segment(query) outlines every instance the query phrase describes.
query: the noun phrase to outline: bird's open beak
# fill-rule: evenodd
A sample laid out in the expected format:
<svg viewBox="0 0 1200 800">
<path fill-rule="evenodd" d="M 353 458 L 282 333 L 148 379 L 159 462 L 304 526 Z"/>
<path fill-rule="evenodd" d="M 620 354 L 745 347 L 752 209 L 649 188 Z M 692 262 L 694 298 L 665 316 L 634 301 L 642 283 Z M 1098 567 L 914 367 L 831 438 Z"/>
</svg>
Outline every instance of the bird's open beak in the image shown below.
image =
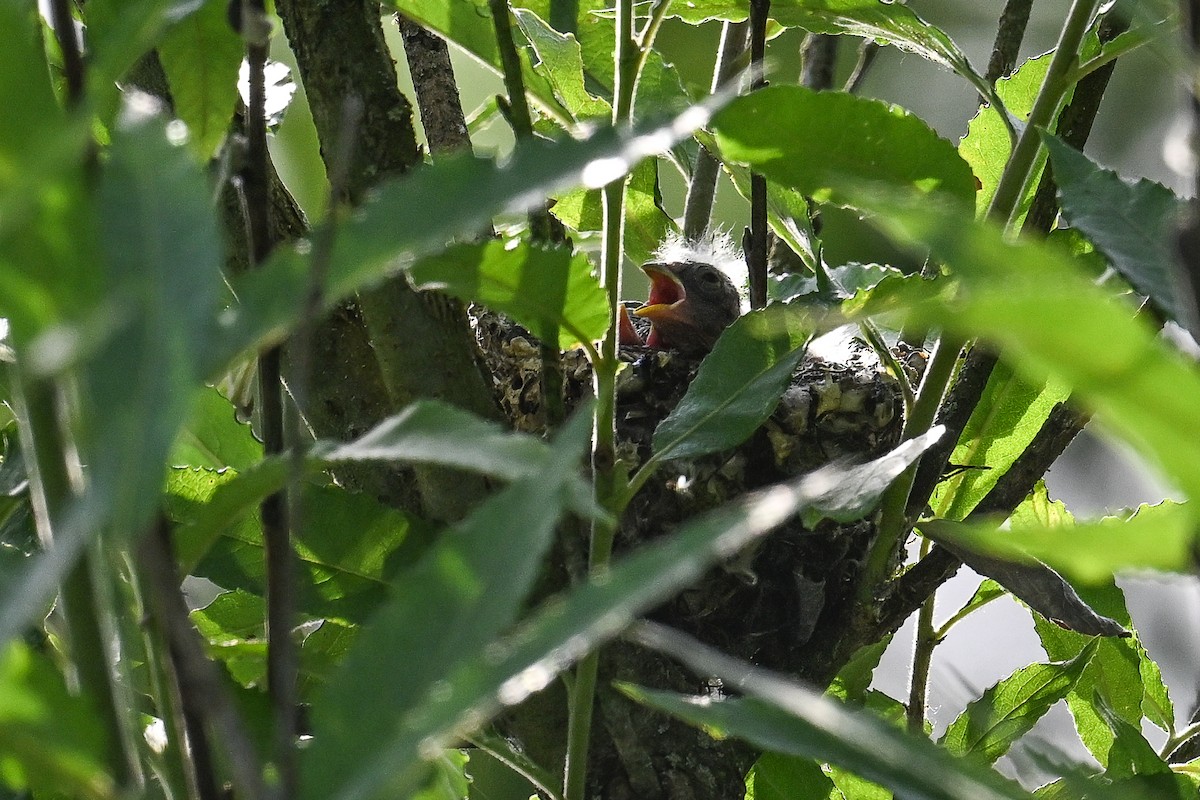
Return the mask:
<svg viewBox="0 0 1200 800">
<path fill-rule="evenodd" d="M 664 265 L 651 262 L 640 267 L 651 280 L 650 294 L 645 304 L 633 310 L 634 315 L 654 320 L 677 315 L 679 306 L 686 300 L 686 293 L 682 282 Z"/>
</svg>

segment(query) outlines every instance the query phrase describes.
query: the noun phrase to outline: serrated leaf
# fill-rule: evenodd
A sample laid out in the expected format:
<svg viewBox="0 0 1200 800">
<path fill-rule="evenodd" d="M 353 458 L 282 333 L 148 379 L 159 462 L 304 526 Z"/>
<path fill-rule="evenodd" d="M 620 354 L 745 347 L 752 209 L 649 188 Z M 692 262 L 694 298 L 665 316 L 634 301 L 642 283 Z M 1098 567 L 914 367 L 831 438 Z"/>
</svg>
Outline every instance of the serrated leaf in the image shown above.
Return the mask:
<svg viewBox="0 0 1200 800">
<path fill-rule="evenodd" d="M 947 34 L 923 20 L 907 6 L 878 0 L 773 0 L 769 15 L 781 25 L 800 28 L 817 34 L 846 34 L 884 42 L 920 56 L 952 70 L 968 80 L 987 97 L 992 89 L 971 66 L 968 59 Z M 731 0 L 692 0 L 671 7 L 669 13 L 693 24 L 715 19 L 739 22 L 748 19 L 747 5 Z"/>
<path fill-rule="evenodd" d="M 390 771 L 384 768 L 397 758 L 393 742 L 404 714 L 419 705 L 444 677 L 475 656 L 514 621 L 537 574 L 567 500 L 568 475 L 573 475 L 590 432 L 590 413 L 585 409 L 564 426 L 556 442 L 554 456 L 535 477 L 521 479 L 487 500 L 458 525 L 441 536 L 397 584 L 390 599 L 365 628 L 339 668 L 313 702 L 314 741 L 303 762 L 302 798 L 342 798 L 369 794 Z M 396 664 L 404 664 L 403 680 L 396 680 Z"/>
<path fill-rule="evenodd" d="M 929 503 L 939 518 L 963 520 L 991 490 L 1031 443 L 1056 405 L 1066 400 L 1070 392 L 1057 382 L 1030 382 L 1017 375 L 1003 361 L 993 369 L 982 395 L 970 417 L 949 460 L 960 471 L 939 483 Z"/>
<path fill-rule="evenodd" d="M 861 647 L 839 671 L 827 691 L 831 695 L 847 703 L 863 703 L 877 667 L 885 651 L 892 641 L 893 634 L 889 634 L 877 642 Z"/>
<path fill-rule="evenodd" d="M 254 437 L 250 424 L 238 421 L 234 406 L 213 388 L 205 387 L 196 393 L 191 414 L 177 438 L 170 459 L 171 466 L 207 467 L 217 469 L 229 467 L 239 470 L 247 469 L 263 457 L 262 444 Z"/>
<path fill-rule="evenodd" d="M 727 449 L 741 443 L 762 424 L 774 409 L 788 381 L 804 354 L 806 345 L 813 335 L 813 327 L 802 310 L 781 305 L 774 305 L 742 316 L 726 330 L 705 360 L 681 401 L 655 430 L 653 441 L 655 456 L 665 459 L 694 457 Z"/>
<path fill-rule="evenodd" d="M 1146 569 L 1187 574 L 1193 570 L 1193 549 L 1196 537 L 1195 519 L 1189 506 L 1165 501 L 1157 505 L 1142 505 L 1130 518 L 1108 517 L 1096 522 L 1080 522 L 1068 527 L 1023 526 L 1013 525 L 1003 532 L 989 525 L 937 526 L 938 535 L 951 539 L 955 545 L 988 554 L 1016 559 L 1039 559 L 1079 583 L 1105 583 L 1116 573 L 1129 570 Z"/>
<path fill-rule="evenodd" d="M 1012 150 L 1012 139 L 1002 117 L 1002 112 L 990 104 L 984 104 L 968 123 L 967 133 L 959 143 L 958 151 L 980 182 L 976 208 L 981 214 L 989 207 Z M 1044 80 L 1053 53 L 1048 53 L 1026 60 L 1009 76 L 1000 78 L 996 84 L 996 92 L 1010 114 L 1019 119 L 1026 120 Z M 1031 180 L 1014 216 L 1019 225 L 1027 213 L 1037 186 L 1037 180 Z M 1038 155 L 1031 173 L 1035 177 L 1041 173 L 1046 157 L 1043 150 Z"/>
<path fill-rule="evenodd" d="M 159 44 L 157 51 L 169 83 L 174 111 L 188 127 L 190 147 L 202 164 L 213 156 L 228 130 L 233 114 L 237 97 L 238 73 L 244 53 L 245 44 L 230 25 L 227 18 L 227 3 L 217 0 L 206 0 L 198 11 L 172 27 Z"/>
<path fill-rule="evenodd" d="M 853 197 L 838 190 L 847 181 L 869 181 L 944 197 L 973 209 L 976 189 L 971 171 L 950 142 L 944 140 L 917 117 L 896 106 L 843 93 L 817 92 L 797 86 L 772 86 L 737 99 L 715 117 L 712 124 L 722 157 L 747 165 L 775 181 L 798 190 L 817 200 L 853 206 Z"/>
<path fill-rule="evenodd" d="M 1048 528 L 1068 527 L 1075 524 L 1074 517 L 1062 502 L 1051 498 L 1044 480 L 1039 480 L 1029 494 L 1014 511 L 1010 516 L 1011 524 L 1019 528 L 1031 528 L 1040 526 Z"/>
<path fill-rule="evenodd" d="M 1094 640 L 1076 656 L 1068 662 L 1029 665 L 1020 669 L 988 689 L 968 706 L 949 726 L 940 740 L 940 744 L 956 755 L 974 754 L 989 763 L 994 763 L 1054 705 L 1071 691 L 1094 653 L 1099 640 Z"/>
<path fill-rule="evenodd" d="M 608 119 L 611 115 L 611 107 L 608 102 L 589 93 L 586 89 L 580 45 L 571 33 L 563 34 L 550 27 L 536 12 L 523 8 L 513 8 L 512 12 L 517 24 L 532 48 L 538 60 L 532 68 L 547 80 L 556 98 L 577 122 L 594 118 Z"/>
<path fill-rule="evenodd" d="M 627 258 L 639 264 L 650 260 L 652 254 L 662 243 L 669 232 L 675 230 L 675 223 L 662 209 L 657 198 L 657 161 L 649 158 L 633 169 L 626 185 L 624 222 L 625 228 L 624 245 Z M 574 189 L 558 196 L 550 209 L 551 213 L 570 229 L 580 232 L 599 232 L 603 226 L 603 211 L 601 189 Z"/>
<path fill-rule="evenodd" d="M 478 727 L 503 706 L 515 704 L 547 685 L 555 676 L 588 651 L 620 633 L 630 622 L 697 579 L 712 564 L 733 554 L 824 495 L 830 483 L 858 483 L 870 470 L 870 464 L 859 467 L 829 466 L 793 482 L 749 495 L 735 503 L 683 524 L 675 534 L 646 545 L 615 563 L 611 568 L 560 599 L 548 602 L 512 635 L 479 649 L 455 670 L 439 664 L 439 675 L 448 676 L 436 692 L 415 695 L 410 709 L 375 702 L 370 712 L 373 725 L 386 715 L 385 753 L 372 754 L 354 783 L 338 785 L 336 792 L 314 796 L 347 800 L 368 796 L 385 774 L 393 787 L 411 786 L 423 773 L 421 757 L 432 749 Z M 910 446 L 907 458 L 914 459 L 921 453 Z M 438 630 L 445 630 L 444 616 L 438 616 Z M 507 539 L 503 551 L 513 549 Z"/>
<path fill-rule="evenodd" d="M 1170 772 L 1170 766 L 1162 760 L 1156 751 L 1146 740 L 1139 729 L 1108 707 L 1101 696 L 1097 694 L 1092 697 L 1093 704 L 1100 712 L 1113 734 L 1113 741 L 1107 756 L 1105 775 L 1114 779 L 1126 778 L 1135 775 L 1152 775 Z"/>
<path fill-rule="evenodd" d="M 1170 319 L 1188 323 L 1181 288 L 1173 266 L 1177 258 L 1172 232 L 1186 205 L 1164 186 L 1144 179 L 1132 184 L 1125 182 L 1115 173 L 1101 168 L 1053 135 L 1042 133 L 1050 155 L 1063 213 L 1068 222 L 1086 235 L 1138 292 L 1149 297 L 1154 306 Z"/>
<path fill-rule="evenodd" d="M 560 348 L 566 349 L 601 338 L 607 329 L 609 320 L 608 302 L 586 256 L 564 247 L 544 247 L 515 242 L 492 241 L 484 244 L 461 244 L 411 265 L 410 274 L 417 287 L 438 289 L 464 300 L 478 302 L 511 316 L 541 340 L 557 342 Z"/>
<path fill-rule="evenodd" d="M 626 695 L 645 705 L 697 725 L 746 740 L 757 747 L 783 754 L 813 758 L 834 763 L 907 797 L 943 800 L 975 800 L 1028 797 L 1024 792 L 989 769 L 955 757 L 925 739 L 893 728 L 869 713 L 849 709 L 799 684 L 789 684 L 786 698 L 751 697 L 713 701 L 627 685 L 618 686 Z"/>
</svg>

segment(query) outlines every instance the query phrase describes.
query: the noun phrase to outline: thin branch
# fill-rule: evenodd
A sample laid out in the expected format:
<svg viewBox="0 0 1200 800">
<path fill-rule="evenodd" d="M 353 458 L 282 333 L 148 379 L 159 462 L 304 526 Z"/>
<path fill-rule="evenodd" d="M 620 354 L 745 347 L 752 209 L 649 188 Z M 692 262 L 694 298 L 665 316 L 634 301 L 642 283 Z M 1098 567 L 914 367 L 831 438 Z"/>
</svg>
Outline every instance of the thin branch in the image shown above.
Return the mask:
<svg viewBox="0 0 1200 800">
<path fill-rule="evenodd" d="M 295 570 L 291 538 L 288 491 L 272 493 L 260 504 L 266 566 L 267 679 L 274 720 L 274 760 L 279 776 L 281 794 L 285 797 L 296 796 L 299 769 L 296 762 L 298 654 L 291 634 L 295 615 Z M 242 0 L 242 23 L 246 46 L 249 77 L 249 98 L 246 123 L 248 152 L 242 180 L 254 268 L 266 261 L 272 247 L 269 218 L 270 200 L 268 181 L 264 71 L 269 45 L 269 29 L 263 0 Z M 282 384 L 282 349 L 276 346 L 260 355 L 258 364 L 260 427 L 266 456 L 282 454 L 286 447 Z"/>
<path fill-rule="evenodd" d="M 859 91 L 869 71 L 876 62 L 881 47 L 875 40 L 864 40 L 859 48 L 858 58 L 854 68 L 844 84 L 843 91 L 847 93 L 854 94 Z"/>
<path fill-rule="evenodd" d="M 936 593 L 931 593 L 921 606 L 916 625 L 914 651 L 910 681 L 910 691 L 907 712 L 907 726 L 909 731 L 915 734 L 923 734 L 926 720 L 927 693 L 933 653 L 939 641 L 934 630 L 933 621 Z M 928 555 L 929 544 L 927 540 L 922 543 L 923 555 Z"/>
<path fill-rule="evenodd" d="M 1030 16 L 1033 0 L 1007 0 L 1000 17 L 996 35 L 985 78 L 988 83 L 993 85 L 1002 77 L 1006 77 L 1013 72 Z"/>
<path fill-rule="evenodd" d="M 683 221 L 683 232 L 685 237 L 692 239 L 700 237 L 709 226 L 716 190 L 719 171 L 719 161 L 702 146 L 698 150 L 685 201 Z M 748 24 L 724 22 L 720 44 L 710 92 L 714 94 L 728 83 L 737 72 L 735 65 L 746 49 Z"/>
<path fill-rule="evenodd" d="M 155 528 L 142 538 L 138 553 L 141 574 L 146 578 L 148 604 L 153 621 L 168 644 L 170 657 L 179 682 L 180 695 L 190 717 L 201 720 L 213 734 L 212 741 L 221 747 L 240 797 L 250 800 L 265 800 L 267 793 L 262 777 L 262 766 L 254 758 L 256 750 L 230 697 L 225 691 L 217 665 L 207 658 L 199 634 L 188 619 L 188 611 L 180 590 L 175 560 L 171 550 L 171 533 L 165 520 L 160 520 Z"/>
<path fill-rule="evenodd" d="M 49 0 L 51 19 L 62 57 L 67 88 L 68 106 L 78 107 L 83 99 L 86 76 L 84 63 L 72 13 L 70 0 Z"/>
<path fill-rule="evenodd" d="M 762 175 L 751 172 L 751 194 L 750 225 L 743 238 L 744 249 L 748 268 L 751 309 L 765 308 L 767 300 L 767 256 L 768 244 L 766 179 Z M 766 28 L 771 0 L 750 0 L 750 70 L 751 76 L 750 91 L 766 86 L 763 62 L 765 54 Z"/>
<path fill-rule="evenodd" d="M 825 34 L 809 34 L 804 41 L 802 49 L 802 70 L 800 78 L 801 85 L 814 90 L 821 91 L 831 89 L 836 67 L 838 43 L 839 36 Z"/>
</svg>

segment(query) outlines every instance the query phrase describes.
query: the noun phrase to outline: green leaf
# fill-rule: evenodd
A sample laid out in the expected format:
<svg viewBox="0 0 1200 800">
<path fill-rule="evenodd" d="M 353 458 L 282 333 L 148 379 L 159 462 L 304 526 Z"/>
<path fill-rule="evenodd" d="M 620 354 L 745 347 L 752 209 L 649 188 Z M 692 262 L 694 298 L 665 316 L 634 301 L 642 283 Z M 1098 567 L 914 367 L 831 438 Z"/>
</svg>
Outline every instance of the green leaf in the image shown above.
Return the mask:
<svg viewBox="0 0 1200 800">
<path fill-rule="evenodd" d="M 949 69 L 970 81 L 986 97 L 992 93 L 991 87 L 971 66 L 967 58 L 946 33 L 923 20 L 907 6 L 878 0 L 773 0 L 769 15 L 781 25 L 800 28 L 817 34 L 846 34 L 884 42 L 907 52 L 911 52 Z M 668 13 L 692 24 L 718 19 L 738 22 L 748 19 L 747 4 L 731 0 L 691 0 L 671 7 Z"/>
<path fill-rule="evenodd" d="M 1068 398 L 1069 392 L 1060 384 L 1039 382 L 1031 383 L 1014 374 L 1012 369 L 1002 362 L 995 368 L 950 458 L 950 463 L 965 469 L 939 483 L 930 504 L 938 517 L 961 521 L 986 496 L 1033 440 L 1055 406 Z"/>
<path fill-rule="evenodd" d="M 590 412 L 584 408 L 564 427 L 555 446 L 555 455 L 536 476 L 519 480 L 481 504 L 466 520 L 440 537 L 395 586 L 391 598 L 364 630 L 339 669 L 313 703 L 314 741 L 303 762 L 303 797 L 328 798 L 364 795 L 386 778 L 397 756 L 393 742 L 404 714 L 420 704 L 445 676 L 476 655 L 515 620 L 537 573 L 567 499 L 568 476 L 574 473 L 590 432 Z M 403 664 L 402 680 L 397 680 L 397 664 Z"/>
<path fill-rule="evenodd" d="M 747 741 L 757 747 L 792 756 L 814 758 L 834 763 L 907 797 L 943 800 L 976 800 L 1028 797 L 1024 792 L 989 769 L 954 756 L 925 739 L 894 728 L 867 712 L 850 709 L 799 684 L 787 684 L 787 697 L 710 700 L 626 685 L 618 687 L 634 700 L 698 726 Z"/>
<path fill-rule="evenodd" d="M 430 537 L 422 524 L 365 496 L 352 494 L 338 488 L 304 485 L 302 499 L 302 525 L 297 534 L 297 606 L 311 617 L 362 621 L 383 601 L 391 580 L 409 558 L 407 551 Z M 265 568 L 261 526 L 254 512 L 266 492 L 258 480 L 277 490 L 286 479 L 286 466 L 280 462 L 265 462 L 275 466 L 237 476 L 233 471 L 175 470 L 169 475 L 167 512 L 179 524 L 176 533 L 179 558 L 187 573 L 204 576 L 225 589 L 240 589 L 261 597 L 265 591 Z"/>
<path fill-rule="evenodd" d="M 1071 660 L 1067 662 L 1031 665 L 1020 669 L 988 689 L 951 723 L 940 740 L 940 744 L 956 755 L 975 754 L 990 764 L 1006 753 L 1013 743 L 1032 728 L 1039 719 L 1071 691 L 1096 650 L 1099 640 L 1095 639 Z"/>
<path fill-rule="evenodd" d="M 941 138 L 919 118 L 896 106 L 843 93 L 817 92 L 797 86 L 773 86 L 736 99 L 712 120 L 721 156 L 747 165 L 775 181 L 798 190 L 817 200 L 853 206 L 853 198 L 837 190 L 845 181 L 871 181 L 940 196 L 973 208 L 976 188 L 971 171 L 949 142 Z"/>
<path fill-rule="evenodd" d="M 231 467 L 237 470 L 245 470 L 262 458 L 262 444 L 254 437 L 250 424 L 238 421 L 234 406 L 213 388 L 206 387 L 196 392 L 191 415 L 178 436 L 169 461 L 174 466 L 207 467 L 217 469 Z"/>
<path fill-rule="evenodd" d="M 577 122 L 597 118 L 607 120 L 611 115 L 611 107 L 608 102 L 589 93 L 586 89 L 580 45 L 572 34 L 562 34 L 552 28 L 536 13 L 524 8 L 513 8 L 512 12 L 517 24 L 532 48 L 538 60 L 533 66 L 534 71 L 545 78 L 552 90 L 555 97 Z"/>
<path fill-rule="evenodd" d="M 836 766 L 829 766 L 828 773 L 841 797 L 836 795 L 830 800 L 886 800 L 893 800 L 894 796 L 889 790 L 850 771 Z"/>
<path fill-rule="evenodd" d="M 230 26 L 227 16 L 227 4 L 221 0 L 205 0 L 200 10 L 173 26 L 159 44 L 157 51 L 168 80 L 175 114 L 188 126 L 190 148 L 203 163 L 213 156 L 229 128 L 237 99 L 239 70 L 245 50 L 244 42 Z"/>
<path fill-rule="evenodd" d="M 1139 729 L 1143 715 L 1142 708 L 1146 692 L 1141 683 L 1140 662 L 1148 657 L 1135 635 L 1127 638 L 1108 638 L 1101 640 L 1091 660 L 1068 697 L 1068 707 L 1074 717 L 1077 731 L 1083 743 L 1102 766 L 1107 765 L 1109 751 L 1114 741 L 1112 729 L 1095 701 L 1098 695 L 1106 708 Z M 1048 657 L 1057 661 L 1072 658 L 1088 645 L 1090 638 L 1062 628 L 1036 615 L 1035 630 Z M 1085 600 L 1094 608 L 1126 625 L 1131 623 L 1125 606 L 1123 593 L 1114 583 L 1104 587 L 1082 587 L 1081 592 Z"/>
<path fill-rule="evenodd" d="M 879 641 L 860 648 L 840 670 L 828 689 L 828 694 L 848 703 L 862 704 L 866 697 L 867 691 L 873 679 L 874 672 L 894 635 L 889 634 Z"/>
<path fill-rule="evenodd" d="M 419 400 L 398 414 L 390 417 L 356 440 L 345 443 L 317 441 L 308 453 L 312 459 L 327 464 L 349 461 L 393 461 L 434 464 L 473 471 L 510 480 L 534 475 L 544 468 L 552 456 L 550 448 L 538 437 L 510 432 L 495 423 L 489 422 L 449 404 L 435 400 Z"/>
<path fill-rule="evenodd" d="M 773 411 L 789 379 L 802 358 L 813 333 L 811 322 L 800 309 L 779 305 L 743 315 L 726 330 L 705 360 L 681 401 L 655 430 L 653 441 L 655 456 L 662 459 L 695 457 L 728 449 L 744 441 Z"/>
<path fill-rule="evenodd" d="M 648 261 L 670 231 L 675 230 L 675 223 L 662 209 L 657 198 L 657 159 L 647 159 L 633 169 L 626 185 L 624 246 L 627 257 L 638 264 Z M 558 196 L 551 208 L 551 213 L 570 229 L 579 232 L 599 232 L 604 224 L 601 189 L 574 189 Z"/>
<path fill-rule="evenodd" d="M 119 795 L 105 769 L 107 739 L 115 733 L 102 729 L 89 698 L 70 695 L 59 671 L 45 657 L 19 642 L 9 642 L 0 658 L 0 767 L 0 780 L 15 790 L 32 789 L 37 796 L 56 797 L 63 796 L 109 800 Z"/>
<path fill-rule="evenodd" d="M 761 755 L 755 762 L 747 776 L 745 800 L 831 800 L 837 797 L 833 783 L 816 762 L 811 759 L 791 756 L 768 752 Z"/>
<path fill-rule="evenodd" d="M 568 140 L 552 143 L 536 139 L 521 142 L 503 166 L 467 155 L 444 158 L 383 186 L 348 219 L 337 221 L 337 235 L 330 254 L 323 297 L 330 306 L 397 269 L 407 269 L 418 257 L 439 251 L 458 234 L 473 234 L 497 212 L 523 210 L 566 188 L 579 185 L 597 189 L 631 170 L 640 160 L 669 146 L 706 121 L 706 107 L 693 107 L 689 113 L 664 125 L 642 127 L 630 133 L 604 128 L 586 141 Z M 263 267 L 238 277 L 233 287 L 240 304 L 223 315 L 221 330 L 207 349 L 207 374 L 217 374 L 238 354 L 251 347 L 278 340 L 297 319 L 306 299 L 309 281 L 309 242 L 277 248 Z"/>
<path fill-rule="evenodd" d="M 1105 775 L 1115 779 L 1125 778 L 1135 775 L 1151 775 L 1170 772 L 1170 766 L 1162 760 L 1154 749 L 1143 736 L 1139 727 L 1135 726 L 1107 707 L 1102 697 L 1096 694 L 1093 698 L 1093 705 L 1098 708 L 1113 734 L 1113 741 L 1108 753 Z"/>
<path fill-rule="evenodd" d="M 941 627 L 940 631 L 945 632 L 953 622 L 957 622 L 996 599 L 1005 596 L 1008 592 L 992 578 L 985 578 L 980 583 L 976 590 L 964 605 Z"/>
<path fill-rule="evenodd" d="M 593 274 L 591 265 L 586 256 L 564 247 L 545 247 L 516 242 L 491 241 L 484 244 L 464 244 L 453 246 L 442 253 L 419 261 L 411 267 L 410 274 L 418 288 L 439 289 L 463 300 L 479 302 L 512 317 L 540 339 L 557 343 L 563 350 L 601 338 L 607 329 L 610 314 L 604 291 Z"/>
<path fill-rule="evenodd" d="M 1000 110 L 990 104 L 984 104 L 968 123 L 967 133 L 959 143 L 958 152 L 969 165 L 980 182 L 977 209 L 981 215 L 989 207 L 1012 150 L 1012 140 Z M 1047 53 L 1025 61 L 1013 74 L 997 81 L 996 92 L 1011 115 L 1023 121 L 1027 119 L 1044 80 L 1053 53 Z M 1015 216 L 1019 225 L 1027 213 L 1038 184 L 1038 180 L 1030 180 Z M 1046 157 L 1043 151 L 1038 154 L 1032 173 L 1035 177 L 1041 173 Z"/>
<path fill-rule="evenodd" d="M 1062 502 L 1050 498 L 1044 480 L 1039 480 L 1030 493 L 1010 516 L 1011 525 L 1020 528 L 1031 528 L 1040 526 L 1049 528 L 1054 527 L 1059 528 L 1075 525 L 1074 517 Z"/>
<path fill-rule="evenodd" d="M 633 620 L 699 578 L 713 564 L 732 555 L 802 509 L 826 501 L 830 484 L 872 484 L 872 463 L 861 467 L 829 466 L 796 481 L 746 496 L 737 502 L 684 524 L 675 534 L 646 545 L 560 599 L 549 601 L 510 637 L 479 647 L 456 667 L 444 662 L 430 668 L 445 679 L 433 687 L 410 685 L 411 671 L 403 681 L 395 681 L 394 663 L 425 666 L 430 635 L 444 636 L 456 630 L 441 606 L 429 614 L 427 628 L 401 661 L 386 658 L 369 662 L 364 673 L 347 661 L 344 681 L 358 680 L 372 694 L 370 711 L 345 723 L 361 736 L 364 724 L 385 730 L 381 739 L 366 736 L 373 749 L 358 765 L 357 782 L 334 784 L 335 790 L 313 786 L 315 797 L 343 800 L 366 797 L 386 776 L 400 796 L 423 775 L 421 758 L 483 724 L 503 706 L 513 705 L 544 687 L 575 660 L 619 633 Z M 884 457 L 893 469 L 904 470 L 931 442 L 908 443 Z M 502 545 L 466 558 L 487 560 L 486 576 L 497 573 L 496 560 L 512 558 L 517 547 L 506 537 Z M 406 695 L 412 706 L 382 700 L 378 690 Z M 420 626 L 420 614 L 396 625 L 403 631 Z M 314 743 L 328 733 L 318 717 Z M 384 676 L 379 683 L 369 679 L 377 671 Z M 493 537 L 497 528 L 494 516 L 489 522 Z M 337 704 L 337 695 L 330 695 L 325 702 Z M 886 487 L 875 487 L 876 498 Z"/>
<path fill-rule="evenodd" d="M 1175 267 L 1177 257 L 1173 232 L 1186 205 L 1164 186 L 1144 179 L 1132 184 L 1123 181 L 1116 173 L 1100 168 L 1081 153 L 1050 134 L 1043 133 L 1043 139 L 1049 151 L 1064 216 L 1071 225 L 1084 233 L 1138 292 L 1149 297 L 1154 306 L 1172 320 L 1187 322 Z"/>
<path fill-rule="evenodd" d="M 898 202 L 877 190 L 859 193 L 859 202 L 876 212 L 871 221 L 899 241 L 929 246 L 934 258 L 949 264 L 964 288 L 951 304 L 937 299 L 915 308 L 916 315 L 932 325 L 945 326 L 967 336 L 982 336 L 1001 348 L 1010 364 L 1028 380 L 1044 380 L 1048 375 L 1067 384 L 1079 401 L 1097 411 L 1110 429 L 1124 437 L 1161 467 L 1166 477 L 1189 496 L 1200 497 L 1200 407 L 1190 399 L 1200 395 L 1200 370 L 1164 341 L 1124 303 L 1083 275 L 1071 258 L 1051 244 L 1026 240 L 1011 243 L 998 228 L 932 202 Z"/>
<path fill-rule="evenodd" d="M 1097 522 L 1085 522 L 1066 527 L 1024 526 L 1013 525 L 1002 531 L 991 525 L 938 526 L 938 535 L 952 540 L 955 545 L 984 553 L 1017 560 L 1034 558 L 1044 562 L 1080 584 L 1104 584 L 1115 574 L 1135 568 L 1189 574 L 1194 568 L 1193 552 L 1196 539 L 1195 520 L 1190 507 L 1167 501 L 1153 506 L 1143 505 L 1129 518 L 1109 517 Z"/>
</svg>

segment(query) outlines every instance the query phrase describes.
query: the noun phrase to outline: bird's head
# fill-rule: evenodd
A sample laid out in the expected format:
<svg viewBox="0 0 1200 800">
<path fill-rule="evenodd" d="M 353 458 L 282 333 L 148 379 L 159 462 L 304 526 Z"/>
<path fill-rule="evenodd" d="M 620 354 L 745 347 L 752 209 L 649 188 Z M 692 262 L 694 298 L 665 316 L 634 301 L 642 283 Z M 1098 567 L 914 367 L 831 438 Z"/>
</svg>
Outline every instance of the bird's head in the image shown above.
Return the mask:
<svg viewBox="0 0 1200 800">
<path fill-rule="evenodd" d="M 660 349 L 673 349 L 690 354 L 704 354 L 711 350 L 720 334 L 741 314 L 741 297 L 727 274 L 713 264 L 696 261 L 673 262 L 651 261 L 641 267 L 651 281 L 649 297 L 643 305 L 633 311 L 635 315 L 651 321 L 651 329 L 646 341 L 647 346 Z"/>
</svg>

